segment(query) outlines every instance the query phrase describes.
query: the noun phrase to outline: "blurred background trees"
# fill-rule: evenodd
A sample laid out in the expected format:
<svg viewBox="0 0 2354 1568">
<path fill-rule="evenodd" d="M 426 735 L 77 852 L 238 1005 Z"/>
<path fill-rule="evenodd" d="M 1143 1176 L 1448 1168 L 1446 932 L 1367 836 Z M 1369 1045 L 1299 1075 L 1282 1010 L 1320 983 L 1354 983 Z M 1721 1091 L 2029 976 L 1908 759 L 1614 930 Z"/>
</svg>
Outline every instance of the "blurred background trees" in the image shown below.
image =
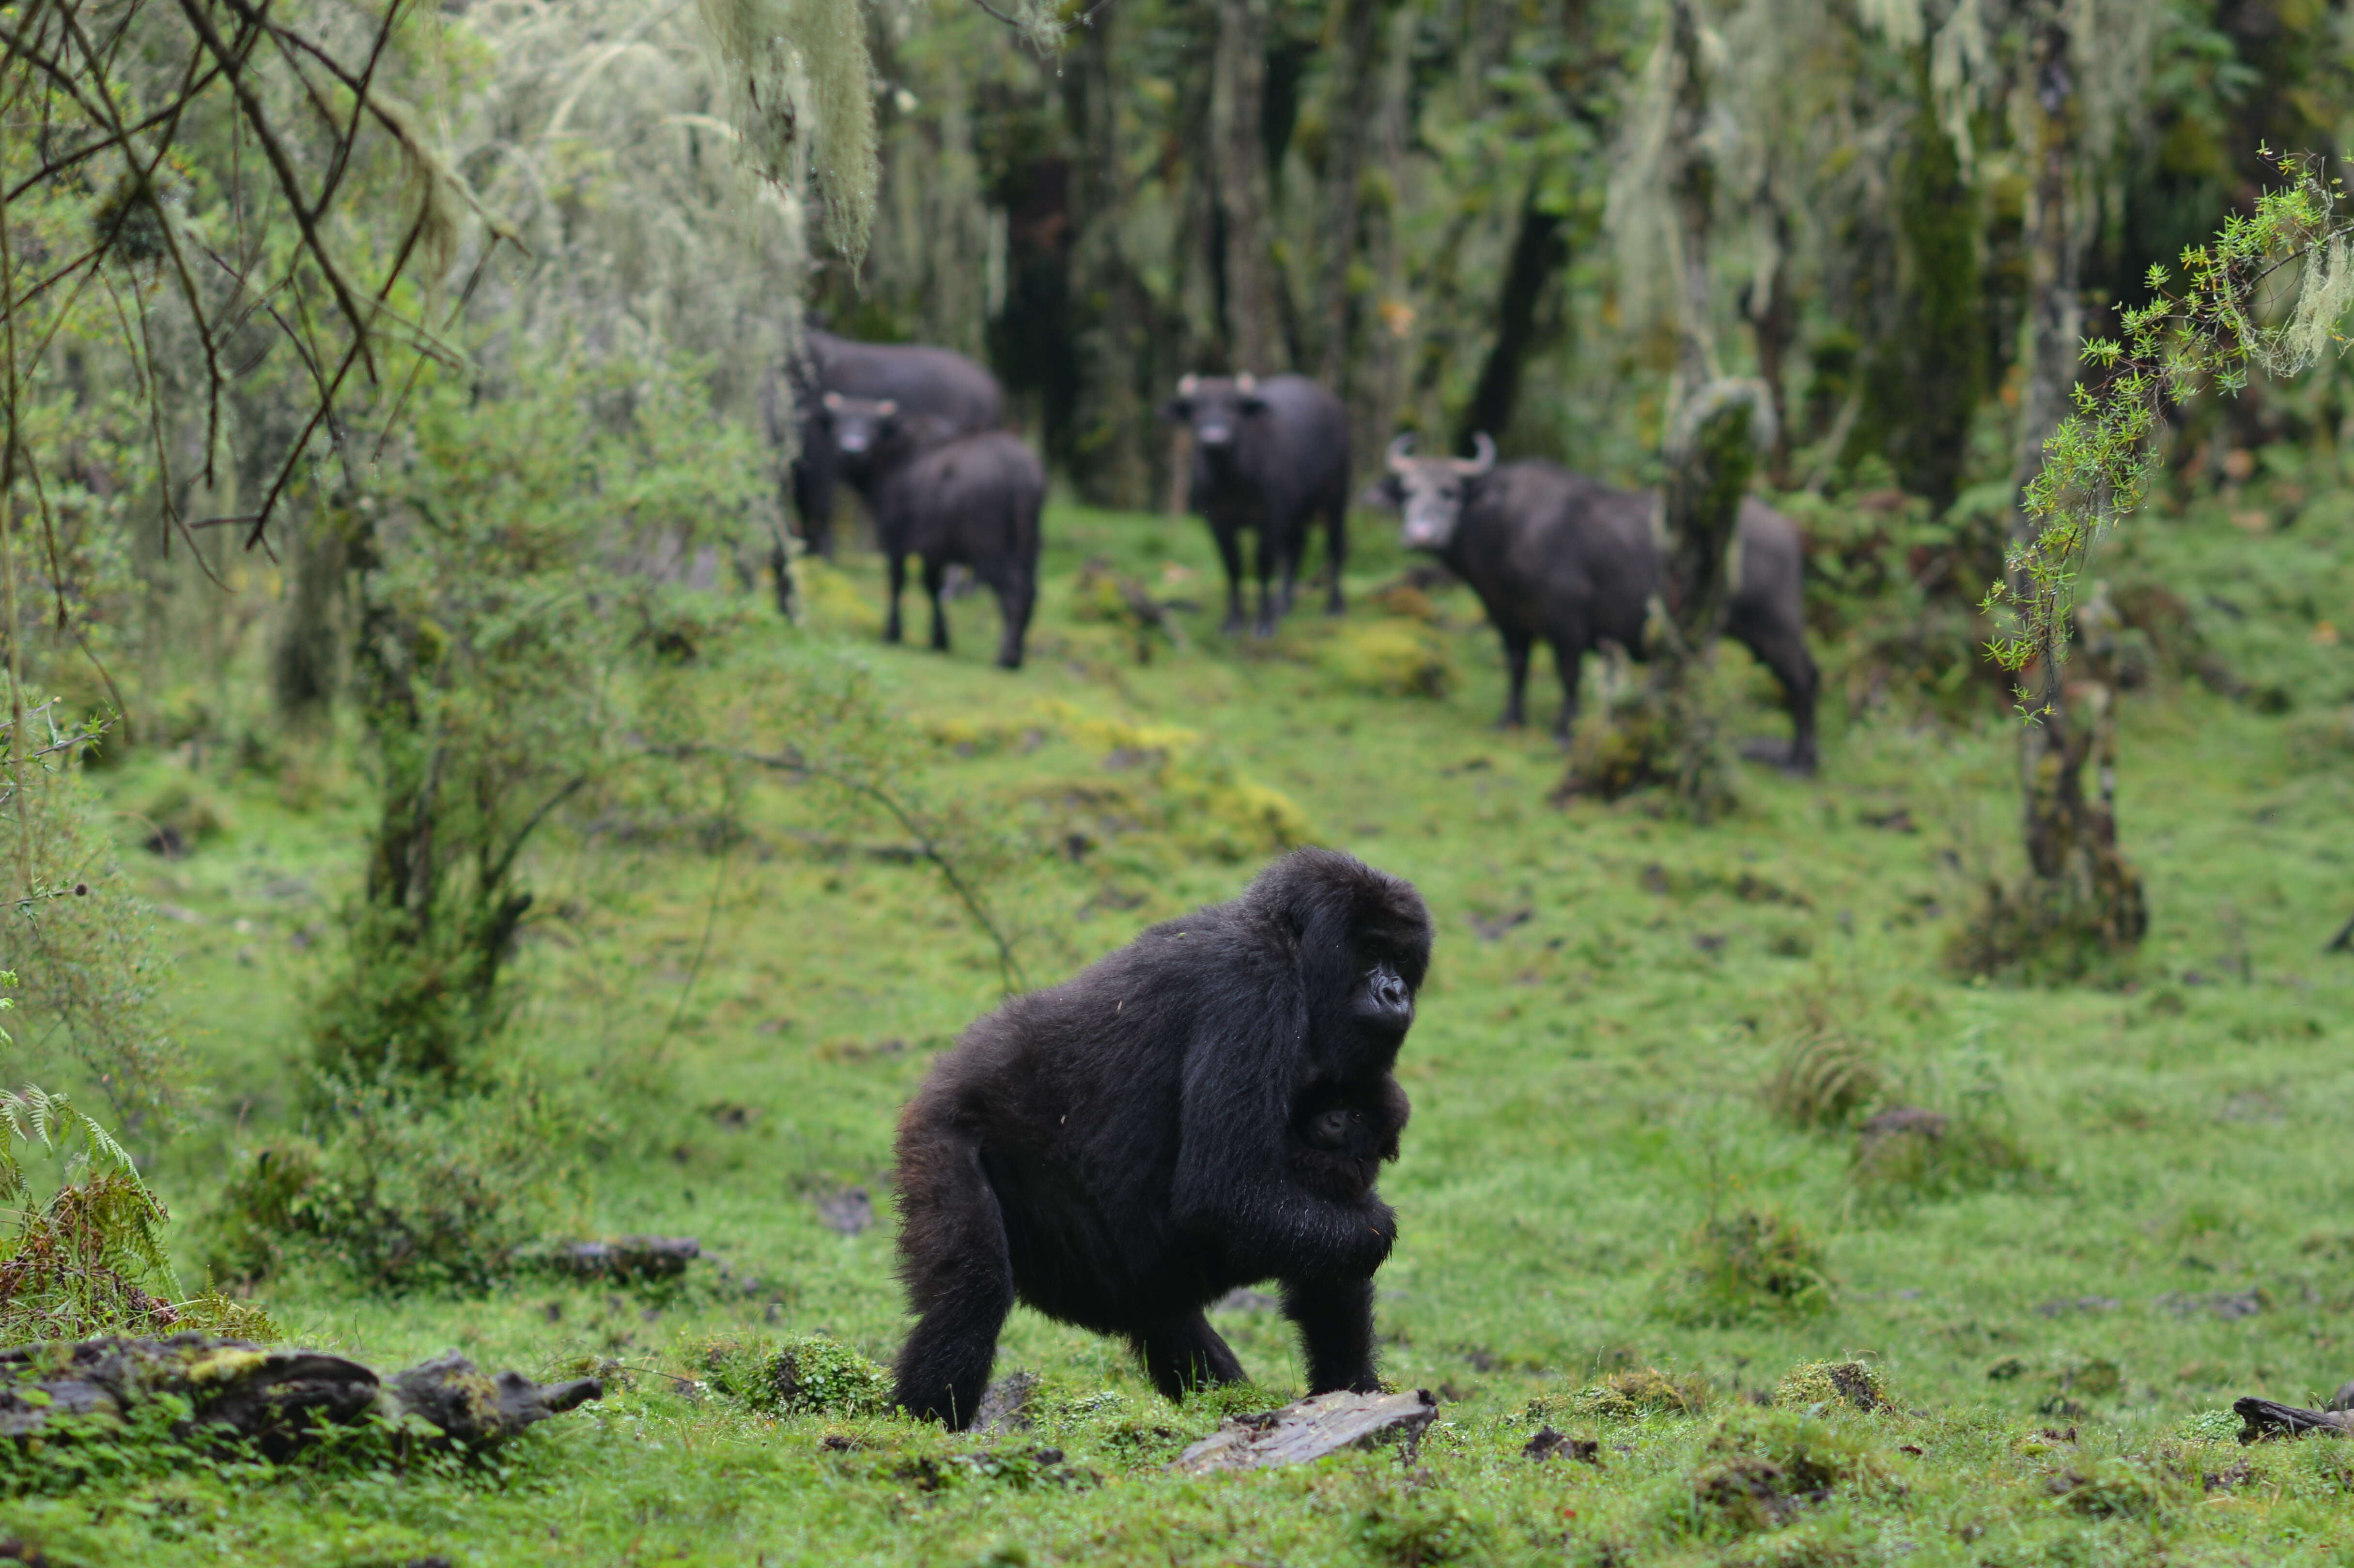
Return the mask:
<svg viewBox="0 0 2354 1568">
<path fill-rule="evenodd" d="M 385 0 L 17 0 L 0 8 L 1 537 L 16 918 L 58 934 L 101 994 L 159 1001 L 137 909 L 98 919 L 111 873 L 71 831 L 75 771 L 146 747 L 259 759 L 357 726 L 381 814 L 345 980 L 319 1002 L 325 1066 L 463 1078 L 497 1025 L 500 956 L 531 898 L 524 845 L 554 815 L 591 809 L 628 754 L 652 672 L 697 641 L 665 588 L 757 581 L 785 526 L 763 408 L 809 309 L 851 336 L 944 343 L 990 364 L 1071 496 L 1156 510 L 1175 495 L 1181 455 L 1154 410 L 1182 372 L 1304 370 L 1341 393 L 1366 469 L 1394 433 L 1555 459 L 1618 484 L 1665 484 L 1680 410 L 1718 381 L 1755 390 L 1741 462 L 1810 529 L 1822 630 L 1857 649 L 1850 702 L 2006 700 L 1980 602 L 2022 529 L 2018 500 L 2077 375 L 2079 340 L 2114 332 L 2149 270 L 2255 206 L 2268 146 L 2336 157 L 2354 96 L 2347 6 L 2334 0 L 1144 0 L 993 8 L 945 0 L 706 0 L 703 5 L 485 0 L 429 10 Z M 2176 482 L 2207 487 L 2320 463 L 2354 423 L 2354 381 L 2331 355 L 2306 376 L 2167 410 L 2153 439 Z M 163 1110 L 171 1029 L 159 1012 L 89 1047 L 133 1118 Z M 2029 737 L 2031 781 L 2056 736 L 2062 772 L 2109 753 L 2052 729 Z M 257 639 L 272 651 L 266 689 L 228 676 Z M 30 999 L 51 994 L 34 944 L 11 942 Z"/>
</svg>

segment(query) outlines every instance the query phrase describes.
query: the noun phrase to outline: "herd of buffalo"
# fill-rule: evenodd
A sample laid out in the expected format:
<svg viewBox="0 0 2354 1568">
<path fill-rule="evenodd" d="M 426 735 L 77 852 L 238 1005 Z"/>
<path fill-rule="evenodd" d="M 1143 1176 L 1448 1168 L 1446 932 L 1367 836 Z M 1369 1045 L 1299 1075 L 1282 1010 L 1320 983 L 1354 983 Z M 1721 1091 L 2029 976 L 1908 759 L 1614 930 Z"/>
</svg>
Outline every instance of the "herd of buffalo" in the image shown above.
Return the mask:
<svg viewBox="0 0 2354 1568">
<path fill-rule="evenodd" d="M 935 649 L 949 645 L 940 599 L 950 566 L 962 566 L 996 595 L 1003 620 L 998 663 L 1018 669 L 1035 597 L 1046 474 L 1035 453 L 1005 428 L 1004 396 L 992 375 L 960 354 L 932 345 L 864 344 L 812 328 L 789 370 L 792 424 L 772 420 L 772 437 L 794 443 L 789 487 L 807 549 L 831 554 L 835 491 L 846 482 L 865 501 L 888 568 L 887 641 L 899 641 L 907 558 L 920 559 Z M 1522 725 L 1530 657 L 1539 641 L 1552 648 L 1564 695 L 1553 728 L 1564 736 L 1575 716 L 1584 653 L 1610 646 L 1639 658 L 1663 559 L 1652 496 L 1613 489 L 1543 459 L 1499 462 L 1492 440 L 1479 435 L 1473 458 L 1415 456 L 1410 436 L 1391 442 L 1383 477 L 1363 497 L 1401 513 L 1403 545 L 1434 557 L 1476 593 L 1502 641 L 1510 681 L 1502 724 Z M 1320 518 L 1327 536 L 1327 610 L 1341 613 L 1352 489 L 1348 416 L 1336 396 L 1306 376 L 1182 376 L 1161 417 L 1191 429 L 1190 505 L 1208 521 L 1227 576 L 1226 630 L 1268 635 L 1289 608 L 1309 536 Z M 1794 523 L 1752 497 L 1739 516 L 1729 631 L 1776 677 L 1794 716 L 1787 768 L 1813 770 L 1818 671 L 1803 639 L 1803 542 Z M 1254 535 L 1255 614 L 1246 613 L 1242 534 Z"/>
</svg>

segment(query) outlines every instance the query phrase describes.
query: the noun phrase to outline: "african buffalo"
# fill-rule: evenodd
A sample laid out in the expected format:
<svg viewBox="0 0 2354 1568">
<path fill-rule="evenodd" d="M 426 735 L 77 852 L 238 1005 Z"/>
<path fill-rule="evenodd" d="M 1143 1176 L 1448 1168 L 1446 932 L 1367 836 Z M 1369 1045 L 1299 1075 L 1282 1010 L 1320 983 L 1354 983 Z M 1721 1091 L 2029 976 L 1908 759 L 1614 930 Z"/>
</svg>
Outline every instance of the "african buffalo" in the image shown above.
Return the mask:
<svg viewBox="0 0 2354 1568">
<path fill-rule="evenodd" d="M 1410 435 L 1391 443 L 1386 474 L 1371 495 L 1402 511 L 1402 544 L 1436 556 L 1475 590 L 1503 641 L 1510 683 L 1502 726 L 1524 724 L 1524 688 L 1533 643 L 1542 639 L 1553 647 L 1564 696 L 1554 731 L 1565 736 L 1576 715 L 1580 661 L 1585 652 L 1609 641 L 1641 658 L 1649 604 L 1661 581 L 1661 550 L 1653 528 L 1653 497 L 1615 490 L 1544 460 L 1497 463 L 1493 441 L 1481 433 L 1474 459 L 1412 458 Z M 1781 683 L 1794 716 L 1794 736 L 1782 766 L 1809 774 L 1816 765 L 1815 708 L 1819 676 L 1803 637 L 1803 545 L 1795 524 L 1753 497 L 1744 499 L 1737 520 L 1738 571 L 1725 630 L 1753 652 Z"/>
<path fill-rule="evenodd" d="M 861 471 L 874 476 L 869 500 L 888 572 L 888 611 L 884 638 L 896 643 L 903 636 L 900 605 L 907 556 L 919 556 L 932 612 L 931 647 L 945 652 L 950 641 L 940 597 L 948 566 L 963 565 L 993 590 L 1002 610 L 1002 630 L 997 662 L 1005 669 L 1019 669 L 1034 599 L 1046 476 L 1037 458 L 1019 438 L 1004 430 L 963 434 L 942 418 L 907 414 L 894 402 L 827 394 L 824 402 L 843 450 L 861 460 Z"/>
<path fill-rule="evenodd" d="M 790 411 L 799 432 L 799 453 L 790 474 L 792 498 L 807 547 L 830 556 L 835 487 L 845 480 L 872 505 L 878 475 L 842 449 L 824 402 L 827 394 L 894 402 L 906 416 L 941 418 L 959 434 L 992 430 L 1002 427 L 1003 397 L 997 379 L 980 365 L 949 349 L 919 344 L 866 344 L 811 328 L 786 376 L 791 394 Z M 782 442 L 786 408 L 773 398 L 769 411 L 772 439 Z"/>
<path fill-rule="evenodd" d="M 1289 609 L 1309 529 L 1319 514 L 1328 520 L 1329 613 L 1341 612 L 1349 483 L 1348 420 L 1341 401 L 1320 385 L 1298 375 L 1278 375 L 1261 381 L 1246 374 L 1231 378 L 1186 376 L 1178 384 L 1177 396 L 1161 409 L 1162 418 L 1191 425 L 1193 440 L 1189 505 L 1207 519 L 1230 581 L 1226 631 L 1239 630 L 1244 621 L 1239 532 L 1246 528 L 1257 533 L 1256 574 L 1260 589 L 1257 633 L 1271 635 L 1277 619 Z M 1280 569 L 1280 597 L 1270 590 L 1270 578 Z"/>
</svg>

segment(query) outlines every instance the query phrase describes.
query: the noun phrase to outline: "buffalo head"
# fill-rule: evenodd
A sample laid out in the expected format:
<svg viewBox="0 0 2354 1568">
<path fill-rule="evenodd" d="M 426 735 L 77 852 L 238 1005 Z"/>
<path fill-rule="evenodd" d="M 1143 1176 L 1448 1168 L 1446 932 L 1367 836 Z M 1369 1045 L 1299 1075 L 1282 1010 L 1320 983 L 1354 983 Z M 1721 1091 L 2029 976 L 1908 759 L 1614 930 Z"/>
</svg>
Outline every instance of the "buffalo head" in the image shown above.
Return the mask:
<svg viewBox="0 0 2354 1568">
<path fill-rule="evenodd" d="M 1482 431 L 1473 436 L 1476 455 L 1469 459 L 1412 456 L 1415 437 L 1400 434 L 1388 447 L 1385 475 L 1366 493 L 1366 503 L 1396 508 L 1402 514 L 1401 543 L 1407 548 L 1439 553 L 1450 546 L 1471 485 L 1494 469 L 1497 454 L 1493 440 Z"/>
<path fill-rule="evenodd" d="M 1198 450 L 1213 458 L 1231 450 L 1242 433 L 1246 421 L 1264 412 L 1267 405 L 1259 393 L 1256 377 L 1246 372 L 1234 377 L 1202 376 L 1189 374 L 1179 379 L 1176 397 L 1161 408 L 1161 418 L 1191 426 Z"/>
<path fill-rule="evenodd" d="M 823 412 L 837 449 L 854 461 L 869 455 L 896 431 L 899 408 L 893 399 L 866 399 L 828 391 L 822 399 Z"/>
</svg>

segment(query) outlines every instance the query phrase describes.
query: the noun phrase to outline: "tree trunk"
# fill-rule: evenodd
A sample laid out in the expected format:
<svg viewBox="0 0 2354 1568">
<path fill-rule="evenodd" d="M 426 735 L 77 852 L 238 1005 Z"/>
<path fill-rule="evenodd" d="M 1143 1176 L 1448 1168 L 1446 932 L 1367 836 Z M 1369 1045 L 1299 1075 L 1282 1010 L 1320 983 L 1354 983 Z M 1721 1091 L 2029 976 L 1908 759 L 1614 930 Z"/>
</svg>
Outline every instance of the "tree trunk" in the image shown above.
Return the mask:
<svg viewBox="0 0 2354 1568">
<path fill-rule="evenodd" d="M 1502 437 L 1512 422 L 1526 355 L 1532 344 L 1537 308 L 1545 287 L 1567 262 L 1568 250 L 1561 217 L 1539 207 L 1540 175 L 1532 178 L 1523 200 L 1518 229 L 1500 292 L 1496 336 L 1456 435 L 1458 449 L 1468 445 L 1476 432 Z"/>
<path fill-rule="evenodd" d="M 1272 246 L 1271 195 L 1262 121 L 1268 21 L 1267 0 L 1219 0 L 1209 134 L 1214 172 L 1218 257 L 1223 280 L 1224 322 L 1230 369 L 1265 375 L 1288 368 Z"/>
<path fill-rule="evenodd" d="M 2092 959 L 2084 944 L 2112 952 L 2136 946 L 2147 929 L 2147 914 L 2139 875 L 2117 851 L 2113 800 L 2117 688 L 2111 654 L 2114 612 L 2097 599 L 2077 613 L 2084 642 L 2073 676 L 2041 660 L 2022 673 L 2020 693 L 2036 715 L 2020 733 L 2022 833 L 2029 863 L 2028 886 L 1988 911 L 1989 940 L 1980 945 L 1980 968 L 2022 968 L 2073 976 Z M 2066 415 L 2077 372 L 2082 323 L 2080 280 L 2085 222 L 2078 200 L 2081 114 L 2070 33 L 2058 0 L 2049 0 L 2033 41 L 2031 116 L 2031 190 L 2027 219 L 2029 347 L 2014 481 L 2020 493 L 2041 469 L 2044 440 Z M 2020 506 L 2013 521 L 2014 540 L 2031 538 L 2036 522 Z M 2083 773 L 2088 762 L 2099 766 L 2097 789 L 2088 799 Z M 2013 591 L 2026 598 L 2032 585 L 2014 579 Z"/>
<path fill-rule="evenodd" d="M 1380 46 L 1383 0 L 1340 0 L 1339 50 L 1330 75 L 1331 85 L 1327 118 L 1323 249 L 1317 287 L 1315 337 L 1318 377 L 1347 401 L 1356 320 L 1351 274 L 1358 257 L 1365 159 L 1381 104 Z"/>
<path fill-rule="evenodd" d="M 1733 788 L 1714 716 L 1707 710 L 1706 678 L 1732 595 L 1731 549 L 1739 512 L 1763 450 L 1777 439 L 1771 396 L 1761 383 L 1723 378 L 1713 341 L 1711 250 L 1716 174 L 1708 131 L 1710 90 L 1697 0 L 1670 0 L 1666 41 L 1675 93 L 1668 128 L 1668 181 L 1677 219 L 1679 339 L 1662 510 L 1665 554 L 1661 597 L 1651 634 L 1649 681 L 1598 741 L 1575 740 L 1569 774 L 1556 798 L 1595 793 L 1606 799 L 1655 783 L 1671 787 L 1682 809 L 1701 822 L 1712 820 L 1733 802 Z"/>
<path fill-rule="evenodd" d="M 1083 497 L 1093 504 L 1136 509 L 1150 504 L 1151 412 L 1141 364 L 1149 307 L 1140 281 L 1122 249 L 1120 230 L 1128 183 L 1111 66 L 1116 8 L 1106 8 L 1083 29 L 1069 69 L 1066 104 L 1079 154 L 1074 164 L 1070 200 L 1076 232 L 1070 257 L 1071 309 L 1077 387 L 1070 456 L 1074 476 Z"/>
</svg>

